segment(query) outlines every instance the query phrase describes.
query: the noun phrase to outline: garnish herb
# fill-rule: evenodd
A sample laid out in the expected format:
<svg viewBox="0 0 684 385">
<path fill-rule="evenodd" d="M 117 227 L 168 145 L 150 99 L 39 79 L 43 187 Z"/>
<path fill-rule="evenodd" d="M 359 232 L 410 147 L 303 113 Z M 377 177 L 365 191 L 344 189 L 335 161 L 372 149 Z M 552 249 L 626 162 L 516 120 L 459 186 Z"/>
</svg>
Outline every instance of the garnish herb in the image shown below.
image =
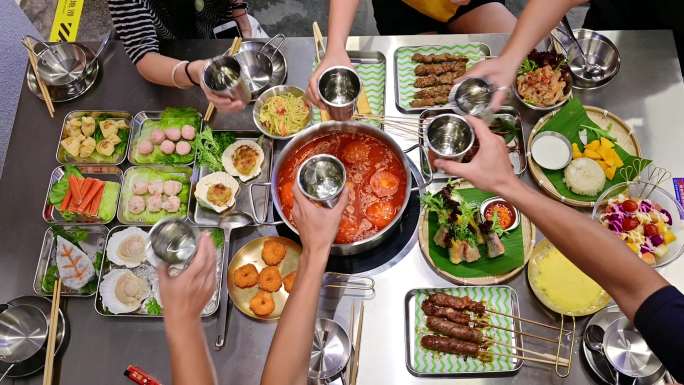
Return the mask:
<svg viewBox="0 0 684 385">
<path fill-rule="evenodd" d="M 150 315 L 158 316 L 162 314 L 162 308 L 154 297 L 149 300 L 145 303 L 146 312 Z"/>
</svg>

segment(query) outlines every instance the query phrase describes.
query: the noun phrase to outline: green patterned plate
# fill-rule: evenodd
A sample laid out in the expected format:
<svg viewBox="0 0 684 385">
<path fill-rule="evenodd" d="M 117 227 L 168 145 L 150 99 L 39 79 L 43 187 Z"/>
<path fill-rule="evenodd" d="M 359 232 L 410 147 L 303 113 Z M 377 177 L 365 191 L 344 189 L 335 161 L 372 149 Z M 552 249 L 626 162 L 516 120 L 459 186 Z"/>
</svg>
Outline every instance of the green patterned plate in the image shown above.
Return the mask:
<svg viewBox="0 0 684 385">
<path fill-rule="evenodd" d="M 519 306 L 517 292 L 512 287 L 500 285 L 501 286 L 469 286 L 429 289 L 415 289 L 408 292 L 405 297 L 406 327 L 406 361 L 408 370 L 415 376 L 424 377 L 455 377 L 486 373 L 511 373 L 519 370 L 523 362 L 519 359 L 500 356 L 495 353 L 516 354 L 516 349 L 521 349 L 523 345 L 520 336 L 508 331 L 492 328 L 485 329 L 485 334 L 489 337 L 509 346 L 494 344 L 489 347 L 488 352 L 493 353 L 491 362 L 483 362 L 478 359 L 466 358 L 456 355 L 436 352 L 423 348 L 420 344 L 420 340 L 424 335 L 433 334 L 426 326 L 426 317 L 421 308 L 421 304 L 431 293 L 442 292 L 456 296 L 468 296 L 477 301 L 485 301 L 487 308 L 501 313 L 519 316 Z M 509 317 L 489 313 L 490 324 L 520 331 L 519 324 Z"/>
<path fill-rule="evenodd" d="M 448 53 L 466 56 L 469 60 L 466 67 L 469 68 L 476 63 L 491 55 L 491 50 L 485 43 L 469 43 L 458 45 L 445 45 L 417 46 L 401 47 L 396 50 L 394 55 L 396 76 L 395 87 L 395 102 L 397 107 L 404 113 L 416 113 L 424 110 L 428 107 L 420 108 L 416 108 L 409 106 L 417 89 L 413 85 L 416 77 L 414 71 L 414 69 L 417 64 L 411 60 L 411 56 L 415 53 L 428 54 L 433 54 Z M 440 106 L 432 106 L 432 108 Z"/>
</svg>

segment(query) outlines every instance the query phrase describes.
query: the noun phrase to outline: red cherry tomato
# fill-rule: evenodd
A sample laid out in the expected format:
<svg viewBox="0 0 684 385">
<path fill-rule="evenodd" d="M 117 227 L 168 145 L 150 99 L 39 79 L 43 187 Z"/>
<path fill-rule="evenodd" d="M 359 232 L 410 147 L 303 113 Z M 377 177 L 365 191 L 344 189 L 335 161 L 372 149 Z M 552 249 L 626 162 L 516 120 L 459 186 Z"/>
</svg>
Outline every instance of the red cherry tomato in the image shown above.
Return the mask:
<svg viewBox="0 0 684 385">
<path fill-rule="evenodd" d="M 395 207 L 389 202 L 380 201 L 372 204 L 367 208 L 365 214 L 369 221 L 379 229 L 382 229 L 390 223 L 394 217 L 396 212 Z"/>
<path fill-rule="evenodd" d="M 634 229 L 639 225 L 639 221 L 636 219 L 631 217 L 627 217 L 623 219 L 622 225 L 623 231 L 629 231 Z"/>
<path fill-rule="evenodd" d="M 371 187 L 376 196 L 380 197 L 384 197 L 393 195 L 397 192 L 399 185 L 399 178 L 391 172 L 385 171 L 378 171 L 374 173 L 370 180 Z"/>
<path fill-rule="evenodd" d="M 657 225 L 652 224 L 648 224 L 644 225 L 644 234 L 649 237 L 651 237 L 659 234 Z"/>
<path fill-rule="evenodd" d="M 621 205 L 623 210 L 628 212 L 632 212 L 637 211 L 638 207 L 638 205 L 635 201 L 631 200 L 625 200 Z"/>
</svg>

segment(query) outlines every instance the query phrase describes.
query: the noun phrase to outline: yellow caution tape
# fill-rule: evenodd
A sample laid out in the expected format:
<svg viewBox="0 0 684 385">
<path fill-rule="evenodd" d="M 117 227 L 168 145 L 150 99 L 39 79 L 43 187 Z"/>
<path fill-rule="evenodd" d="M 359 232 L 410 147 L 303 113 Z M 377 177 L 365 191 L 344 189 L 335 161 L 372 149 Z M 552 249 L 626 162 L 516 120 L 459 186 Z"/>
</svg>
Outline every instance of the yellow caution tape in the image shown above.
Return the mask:
<svg viewBox="0 0 684 385">
<path fill-rule="evenodd" d="M 72 42 L 76 40 L 77 35 L 84 2 L 84 0 L 59 0 L 56 8 L 49 39 L 51 42 L 62 41 Z"/>
</svg>

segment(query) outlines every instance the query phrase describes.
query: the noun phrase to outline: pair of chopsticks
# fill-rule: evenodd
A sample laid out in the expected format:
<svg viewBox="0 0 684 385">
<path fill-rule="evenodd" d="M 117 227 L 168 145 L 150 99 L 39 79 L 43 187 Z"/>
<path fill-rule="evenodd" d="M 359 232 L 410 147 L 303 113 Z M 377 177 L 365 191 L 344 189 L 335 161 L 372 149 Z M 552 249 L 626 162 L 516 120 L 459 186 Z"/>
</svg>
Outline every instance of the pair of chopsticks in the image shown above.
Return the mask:
<svg viewBox="0 0 684 385">
<path fill-rule="evenodd" d="M 30 64 L 34 73 L 36 80 L 51 118 L 54 118 L 54 113 L 55 111 L 53 103 L 47 87 L 39 75 L 37 68 L 37 57 L 34 51 L 30 42 L 27 38 L 22 39 L 22 43 L 25 47 L 27 51 Z"/>
<path fill-rule="evenodd" d="M 238 53 L 242 42 L 242 37 L 235 37 L 228 52 L 229 56 L 233 56 Z M 215 106 L 213 103 L 209 103 L 203 119 L 206 123 L 210 120 L 215 110 Z"/>
<path fill-rule="evenodd" d="M 53 290 L 52 302 L 49 327 L 48 332 L 48 338 L 43 377 L 43 385 L 51 385 L 52 383 L 56 340 L 58 332 L 59 312 L 61 293 L 61 289 L 62 283 L 61 278 L 58 278 Z"/>
<path fill-rule="evenodd" d="M 360 351 L 360 345 L 363 326 L 365 305 L 362 301 L 360 309 L 360 313 L 358 322 L 355 322 L 355 305 L 352 303 L 350 335 L 353 341 L 353 357 L 347 371 L 348 373 L 348 383 L 351 385 L 356 385 L 358 374 Z"/>
</svg>

